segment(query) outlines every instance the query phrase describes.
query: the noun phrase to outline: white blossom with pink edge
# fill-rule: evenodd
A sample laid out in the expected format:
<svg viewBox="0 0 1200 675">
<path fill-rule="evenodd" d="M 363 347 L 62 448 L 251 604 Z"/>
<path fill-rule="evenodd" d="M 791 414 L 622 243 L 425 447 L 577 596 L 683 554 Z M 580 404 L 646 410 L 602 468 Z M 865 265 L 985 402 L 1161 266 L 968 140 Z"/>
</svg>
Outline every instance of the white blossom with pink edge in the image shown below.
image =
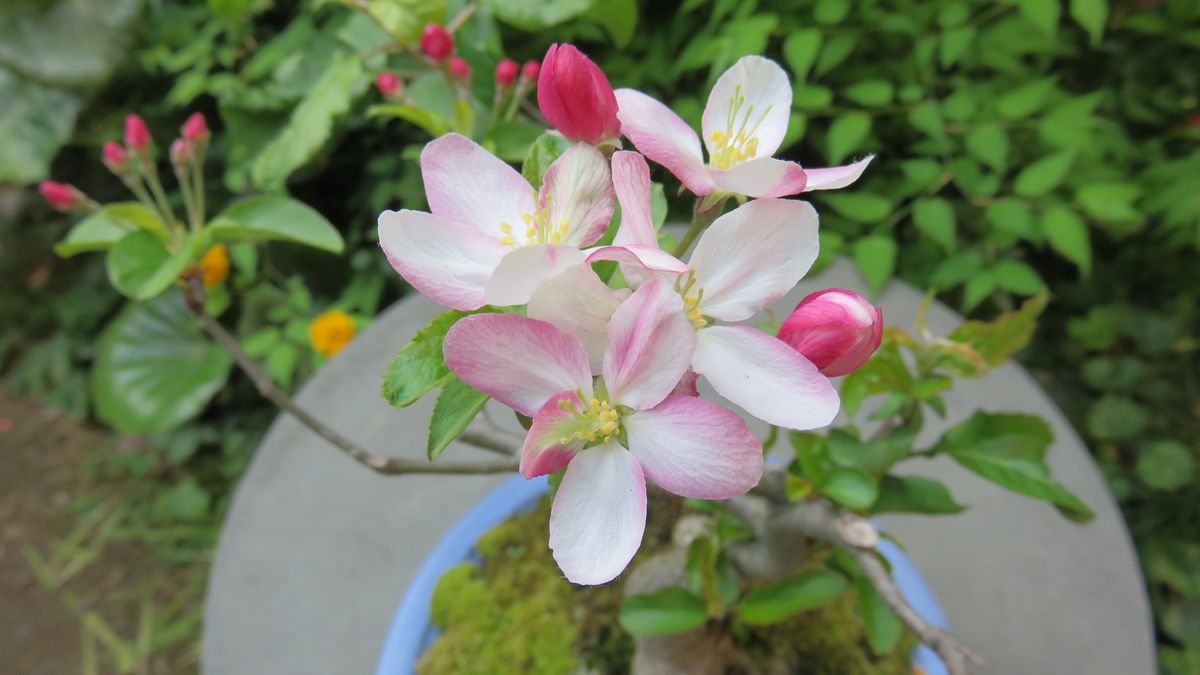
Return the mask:
<svg viewBox="0 0 1200 675">
<path fill-rule="evenodd" d="M 777 426 L 802 430 L 820 428 L 833 421 L 841 404 L 833 384 L 807 358 L 781 340 L 747 325 L 731 325 L 751 318 L 791 290 L 815 262 L 819 247 L 816 212 L 808 202 L 766 198 L 750 201 L 716 219 L 701 236 L 682 275 L 640 269 L 634 260 L 601 248 L 593 251 L 587 260 L 617 259 L 631 286 L 653 277 L 669 285 L 682 300 L 680 308 L 697 334 L 696 347 L 690 358 L 691 369 L 706 378 L 718 393 L 756 417 Z M 619 151 L 612 156 L 612 174 L 623 217 L 614 241 L 624 243 L 622 251 L 658 249 L 650 213 L 650 180 L 646 162 L 637 152 Z M 583 296 L 582 285 L 556 287 L 555 294 L 569 296 L 556 302 L 556 322 L 585 344 L 603 341 L 603 325 L 580 318 L 598 303 Z"/>
<path fill-rule="evenodd" d="M 379 241 L 391 265 L 416 289 L 436 301 L 459 310 L 474 310 L 486 304 L 505 306 L 525 304 L 540 283 L 585 260 L 583 249 L 600 238 L 612 219 L 613 194 L 608 165 L 603 155 L 592 146 L 580 143 L 571 147 L 548 168 L 541 191 L 536 191 L 516 170 L 466 137 L 450 133 L 429 143 L 421 153 L 421 169 L 431 213 L 408 210 L 382 212 L 379 218 Z M 651 267 L 664 261 L 646 260 Z"/>
<path fill-rule="evenodd" d="M 641 92 L 630 89 L 617 89 L 618 115 L 622 132 L 642 154 L 668 169 L 695 195 L 704 196 L 719 191 L 753 197 L 782 197 L 814 190 L 836 189 L 848 186 L 861 176 L 872 156 L 843 167 L 804 169 L 798 163 L 773 158 L 786 135 L 792 100 L 792 89 L 786 73 L 777 63 L 759 56 L 744 56 L 723 73 L 710 93 L 702 118 L 703 143 L 708 153 L 707 165 L 701 151 L 701 139 L 690 126 L 664 104 Z"/>
<path fill-rule="evenodd" d="M 674 494 L 701 499 L 728 499 L 746 492 L 759 482 L 764 464 L 760 442 L 738 415 L 707 400 L 671 393 L 687 369 L 697 337 L 683 310 L 683 300 L 666 281 L 652 278 L 621 303 L 608 322 L 601 377 L 593 380 L 587 354 L 581 342 L 548 322 L 510 314 L 479 314 L 462 318 L 448 333 L 443 346 L 446 364 L 463 381 L 534 419 L 523 446 L 520 469 L 527 478 L 567 469 L 552 505 L 549 546 L 568 580 L 580 584 L 606 584 L 624 570 L 641 543 L 646 517 L 646 478 Z"/>
</svg>

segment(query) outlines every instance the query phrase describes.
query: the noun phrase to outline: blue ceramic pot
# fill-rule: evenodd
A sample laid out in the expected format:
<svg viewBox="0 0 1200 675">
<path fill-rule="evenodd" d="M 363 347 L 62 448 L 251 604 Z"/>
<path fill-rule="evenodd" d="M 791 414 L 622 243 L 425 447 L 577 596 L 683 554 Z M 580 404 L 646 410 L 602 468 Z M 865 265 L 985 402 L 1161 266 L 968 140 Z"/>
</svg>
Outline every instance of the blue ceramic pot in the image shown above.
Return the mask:
<svg viewBox="0 0 1200 675">
<path fill-rule="evenodd" d="M 474 557 L 474 544 L 481 536 L 512 515 L 532 507 L 548 490 L 545 476 L 529 481 L 518 475 L 501 484 L 473 507 L 447 532 L 421 567 L 404 596 L 387 634 L 376 675 L 413 675 L 415 663 L 437 636 L 437 631 L 431 622 L 429 610 L 435 586 L 445 572 L 458 564 Z M 934 596 L 909 559 L 890 541 L 885 540 L 880 543 L 879 550 L 889 561 L 897 584 L 915 610 L 932 623 L 945 628 L 945 618 Z M 933 651 L 923 646 L 913 652 L 913 663 L 930 675 L 947 675 L 946 669 Z"/>
</svg>

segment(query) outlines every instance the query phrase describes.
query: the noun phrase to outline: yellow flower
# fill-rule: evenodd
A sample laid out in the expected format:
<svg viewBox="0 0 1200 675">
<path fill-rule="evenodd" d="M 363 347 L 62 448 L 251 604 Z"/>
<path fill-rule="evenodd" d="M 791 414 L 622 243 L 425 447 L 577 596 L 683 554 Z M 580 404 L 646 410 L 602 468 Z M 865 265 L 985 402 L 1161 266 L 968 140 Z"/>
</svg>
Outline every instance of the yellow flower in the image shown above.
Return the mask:
<svg viewBox="0 0 1200 675">
<path fill-rule="evenodd" d="M 309 328 L 309 339 L 314 350 L 328 357 L 333 356 L 342 350 L 356 334 L 356 327 L 354 321 L 346 312 L 335 309 L 322 313 L 313 320 Z"/>
<path fill-rule="evenodd" d="M 199 268 L 204 286 L 209 288 L 217 286 L 226 280 L 229 274 L 230 262 L 228 251 L 225 245 L 218 243 L 208 250 L 199 262 Z"/>
</svg>

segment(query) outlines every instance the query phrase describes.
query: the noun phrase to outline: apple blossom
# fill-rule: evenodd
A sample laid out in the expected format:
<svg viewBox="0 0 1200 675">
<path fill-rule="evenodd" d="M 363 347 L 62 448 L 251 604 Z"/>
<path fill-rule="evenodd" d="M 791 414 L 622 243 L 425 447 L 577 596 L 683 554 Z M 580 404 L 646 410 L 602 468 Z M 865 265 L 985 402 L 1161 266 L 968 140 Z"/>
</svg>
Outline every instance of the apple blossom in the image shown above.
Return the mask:
<svg viewBox="0 0 1200 675">
<path fill-rule="evenodd" d="M 539 108 L 551 125 L 569 139 L 595 145 L 616 140 L 620 134 L 621 126 L 618 116 L 618 106 L 612 87 L 602 70 L 591 60 L 570 44 L 553 44 L 548 50 L 540 67 L 537 96 Z"/>
<path fill-rule="evenodd" d="M 813 293 L 803 299 L 781 326 L 777 336 L 802 354 L 828 376 L 846 375 L 861 366 L 879 346 L 882 340 L 883 320 L 881 308 L 873 306 L 863 297 L 848 290 L 833 288 Z"/>
<path fill-rule="evenodd" d="M 858 179 L 872 158 L 835 168 L 804 169 L 797 163 L 773 158 L 785 136 L 791 110 L 792 90 L 787 75 L 775 62 L 758 56 L 744 56 L 723 73 L 711 90 L 702 118 L 703 140 L 708 152 L 707 165 L 701 153 L 701 140 L 689 125 L 662 103 L 643 93 L 632 89 L 617 89 L 618 113 L 622 133 L 647 157 L 665 167 L 699 197 L 719 191 L 755 197 L 782 197 L 813 190 L 843 188 Z"/>
<path fill-rule="evenodd" d="M 446 365 L 467 383 L 533 419 L 522 450 L 520 470 L 527 478 L 567 469 L 553 503 L 550 521 L 550 549 L 567 578 L 578 584 L 599 584 L 612 580 L 624 569 L 640 545 L 646 518 L 646 478 L 672 493 L 699 499 L 726 499 L 745 493 L 759 481 L 764 463 L 760 442 L 736 414 L 704 399 L 671 394 L 686 372 L 696 335 L 683 312 L 683 301 L 666 280 L 652 278 L 619 305 L 608 321 L 601 377 L 594 380 L 583 344 L 551 323 L 511 314 L 478 314 L 463 318 L 447 333 L 443 347 Z"/>
</svg>

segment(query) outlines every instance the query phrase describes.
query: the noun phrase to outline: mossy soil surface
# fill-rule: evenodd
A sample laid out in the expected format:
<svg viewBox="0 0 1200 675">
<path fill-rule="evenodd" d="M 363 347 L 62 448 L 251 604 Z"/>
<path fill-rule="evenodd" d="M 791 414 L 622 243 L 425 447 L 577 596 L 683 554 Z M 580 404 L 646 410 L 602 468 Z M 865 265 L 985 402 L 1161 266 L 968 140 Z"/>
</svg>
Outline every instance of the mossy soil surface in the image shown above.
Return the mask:
<svg viewBox="0 0 1200 675">
<path fill-rule="evenodd" d="M 605 587 L 576 587 L 562 577 L 547 546 L 550 498 L 543 498 L 534 509 L 507 520 L 480 539 L 476 546 L 480 561 L 463 563 L 446 573 L 436 589 L 431 608 L 432 621 L 443 632 L 417 665 L 418 675 L 495 675 L 503 673 L 556 675 L 560 674 L 628 673 L 633 656 L 634 640 L 618 625 L 617 616 L 627 572 Z M 758 673 L 794 673 L 804 675 L 908 675 L 914 672 L 908 654 L 915 643 L 907 634 L 895 651 L 883 657 L 872 656 L 857 614 L 854 593 L 851 589 L 832 602 L 769 627 L 735 626 L 732 642 L 756 665 L 731 671 L 729 675 Z M 629 568 L 670 544 L 672 529 L 681 512 L 680 500 L 651 496 L 644 545 Z"/>
</svg>

